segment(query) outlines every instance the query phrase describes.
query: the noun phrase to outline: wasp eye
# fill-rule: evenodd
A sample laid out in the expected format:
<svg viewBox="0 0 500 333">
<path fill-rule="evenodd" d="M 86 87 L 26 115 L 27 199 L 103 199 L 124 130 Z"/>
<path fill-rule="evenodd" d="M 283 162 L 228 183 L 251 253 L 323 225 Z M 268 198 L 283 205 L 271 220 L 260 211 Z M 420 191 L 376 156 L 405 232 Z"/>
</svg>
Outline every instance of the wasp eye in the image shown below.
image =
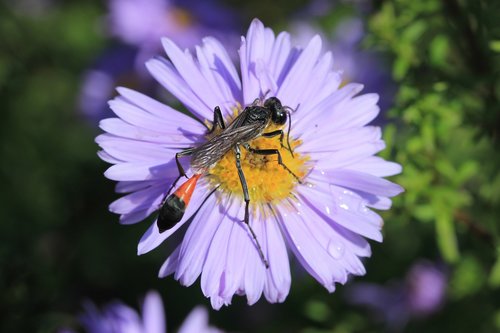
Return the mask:
<svg viewBox="0 0 500 333">
<path fill-rule="evenodd" d="M 273 123 L 278 124 L 276 125 L 281 125 L 285 124 L 287 120 L 287 116 L 286 112 L 281 109 L 280 110 L 276 110 L 276 112 L 273 112 L 272 115 L 272 119 Z"/>
</svg>

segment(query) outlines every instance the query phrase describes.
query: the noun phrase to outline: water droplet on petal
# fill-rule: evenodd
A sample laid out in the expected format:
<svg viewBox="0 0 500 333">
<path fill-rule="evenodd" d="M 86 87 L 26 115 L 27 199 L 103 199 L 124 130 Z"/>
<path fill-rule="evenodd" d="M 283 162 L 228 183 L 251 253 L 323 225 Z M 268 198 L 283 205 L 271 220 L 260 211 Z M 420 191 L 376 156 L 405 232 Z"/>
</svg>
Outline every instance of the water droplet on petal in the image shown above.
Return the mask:
<svg viewBox="0 0 500 333">
<path fill-rule="evenodd" d="M 328 253 L 335 259 L 339 259 L 343 257 L 345 250 L 344 244 L 342 243 L 343 242 L 330 240 L 328 244 L 327 249 Z"/>
<path fill-rule="evenodd" d="M 347 204 L 343 203 L 339 205 L 340 207 L 346 210 L 349 210 L 349 206 Z"/>
</svg>

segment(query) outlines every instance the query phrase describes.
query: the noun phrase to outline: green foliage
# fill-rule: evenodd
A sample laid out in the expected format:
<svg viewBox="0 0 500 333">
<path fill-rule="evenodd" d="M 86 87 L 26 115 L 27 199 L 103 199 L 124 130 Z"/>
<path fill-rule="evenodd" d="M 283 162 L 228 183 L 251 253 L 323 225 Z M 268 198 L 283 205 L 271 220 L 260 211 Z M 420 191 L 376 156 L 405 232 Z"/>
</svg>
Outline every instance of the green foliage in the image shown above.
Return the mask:
<svg viewBox="0 0 500 333">
<path fill-rule="evenodd" d="M 476 13 L 489 18 L 493 14 L 487 5 L 478 8 L 471 2 L 439 2 L 427 0 L 418 2 L 405 1 L 383 2 L 379 12 L 372 18 L 370 26 L 374 33 L 369 37 L 369 44 L 383 45 L 384 49 L 394 55 L 393 76 L 400 86 L 395 105 L 390 114 L 394 122 L 387 128 L 386 137 L 392 145 L 391 153 L 405 168 L 404 173 L 395 179 L 408 190 L 399 205 L 410 218 L 424 223 L 435 222 L 437 240 L 443 257 L 452 263 L 458 260 L 457 229 L 462 231 L 458 236 L 474 236 L 474 228 L 480 228 L 492 240 L 498 241 L 497 230 L 491 225 L 485 225 L 478 215 L 498 216 L 497 202 L 499 169 L 497 131 L 490 132 L 490 124 L 480 116 L 485 114 L 497 124 L 500 118 L 496 107 L 498 100 L 493 85 L 499 62 L 492 52 L 494 43 L 481 43 L 484 34 L 494 30 L 490 20 L 471 21 Z M 489 72 L 484 72 L 480 66 L 470 67 L 471 61 L 482 61 L 489 65 Z M 465 228 L 457 228 L 456 223 L 465 224 Z"/>
<path fill-rule="evenodd" d="M 499 4 L 493 1 L 382 1 L 379 10 L 370 20 L 371 33 L 366 44 L 380 48 L 393 56 L 392 74 L 399 86 L 394 106 L 390 112 L 391 124 L 386 127 L 385 136 L 390 148 L 385 154 L 404 165 L 403 173 L 394 179 L 406 188 L 406 193 L 395 203 L 393 221 L 424 225 L 434 224 L 436 244 L 442 258 L 451 264 L 450 296 L 457 301 L 483 295 L 484 305 L 495 298 L 485 290 L 496 287 L 500 285 L 500 261 L 498 257 L 499 238 L 498 229 L 499 220 L 500 162 L 498 132 L 500 121 L 498 85 L 500 59 L 497 55 L 499 30 L 497 25 Z M 492 318 L 498 314 L 489 311 Z M 492 326 L 484 331 L 492 331 Z"/>
<path fill-rule="evenodd" d="M 453 277 L 450 282 L 450 292 L 452 297 L 458 299 L 472 295 L 481 290 L 485 283 L 486 279 L 486 275 L 478 260 L 474 256 L 469 255 L 463 257 L 461 261 L 457 265 Z"/>
</svg>

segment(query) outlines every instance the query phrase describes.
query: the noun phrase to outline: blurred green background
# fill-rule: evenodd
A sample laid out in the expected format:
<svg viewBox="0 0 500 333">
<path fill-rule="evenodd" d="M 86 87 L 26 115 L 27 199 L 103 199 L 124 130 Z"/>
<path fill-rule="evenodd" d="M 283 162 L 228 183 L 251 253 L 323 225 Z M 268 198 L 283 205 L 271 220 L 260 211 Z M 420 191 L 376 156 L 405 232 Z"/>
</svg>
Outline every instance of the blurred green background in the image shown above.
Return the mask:
<svg viewBox="0 0 500 333">
<path fill-rule="evenodd" d="M 414 318 L 397 330 L 407 332 L 500 332 L 500 144 L 499 140 L 500 120 L 500 1 L 457 0 L 337 1 L 310 1 L 227 0 L 222 4 L 233 11 L 233 32 L 244 35 L 252 18 L 257 16 L 276 31 L 297 29 L 297 22 L 305 23 L 333 41 L 325 46 L 336 45 L 335 34 L 342 22 L 356 17 L 364 27 L 358 51 L 377 56 L 379 66 L 362 68 L 368 76 L 375 70 L 384 71 L 389 92 L 381 91 L 386 107 L 381 122 L 388 147 L 381 155 L 403 165 L 404 173 L 391 179 L 404 186 L 407 192 L 394 199 L 393 209 L 384 213 L 384 244 L 373 244 L 373 257 L 366 261 L 367 274 L 353 282 L 370 282 L 385 285 L 389 281 L 402 281 L 415 261 L 426 259 L 446 267 L 447 286 L 444 306 L 424 318 Z M 198 283 L 189 288 L 182 287 L 170 277 L 159 281 L 157 272 L 167 253 L 168 244 L 144 256 L 136 257 L 136 244 L 148 225 L 119 226 L 117 216 L 108 212 L 108 204 L 119 197 L 114 192 L 114 184 L 102 176 L 107 165 L 98 158 L 94 138 L 99 132 L 95 120 L 82 113 L 79 104 L 85 74 L 106 51 L 124 43 L 106 32 L 104 21 L 109 9 L 105 1 L 3 0 L 0 4 L 0 70 L 1 136 L 0 277 L 0 332 L 55 332 L 61 327 L 78 327 L 75 317 L 81 310 L 81 301 L 87 297 L 100 305 L 118 298 L 137 308 L 138 300 L 150 289 L 158 289 L 165 302 L 169 331 L 178 326 L 196 303 L 211 307 L 202 294 Z M 285 304 L 269 304 L 263 299 L 250 308 L 243 297 L 235 298 L 232 306 L 210 314 L 211 323 L 227 331 L 250 332 L 296 332 L 311 333 L 384 332 L 391 329 L 365 308 L 349 305 L 342 286 L 332 295 L 292 263 L 292 289 Z M 315 5 L 328 10 L 313 11 Z"/>
</svg>

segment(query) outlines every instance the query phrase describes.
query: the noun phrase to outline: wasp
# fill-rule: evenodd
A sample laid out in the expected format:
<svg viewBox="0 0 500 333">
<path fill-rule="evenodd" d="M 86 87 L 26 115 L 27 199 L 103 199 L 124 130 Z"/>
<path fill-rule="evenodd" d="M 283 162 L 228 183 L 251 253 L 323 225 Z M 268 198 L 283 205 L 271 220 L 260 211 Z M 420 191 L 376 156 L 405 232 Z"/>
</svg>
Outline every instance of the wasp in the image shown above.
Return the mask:
<svg viewBox="0 0 500 333">
<path fill-rule="evenodd" d="M 260 136 L 269 138 L 279 136 L 280 142 L 283 148 L 284 133 L 281 129 L 268 132 L 264 132 L 270 124 L 283 125 L 289 120 L 287 139 L 287 149 L 294 157 L 289 141 L 289 134 L 291 126 L 290 108 L 282 105 L 281 101 L 276 97 L 270 97 L 263 102 L 258 99 L 243 109 L 243 111 L 226 127 L 220 108 L 215 106 L 213 124 L 208 133 L 213 135 L 207 142 L 195 147 L 188 148 L 176 153 L 175 159 L 179 174 L 160 204 L 157 224 L 160 234 L 171 228 L 181 220 L 199 178 L 203 175 L 207 174 L 211 167 L 217 163 L 223 156 L 231 150 L 235 153 L 236 167 L 243 192 L 245 204 L 244 218 L 243 222 L 247 225 L 254 240 L 261 258 L 267 269 L 268 263 L 264 256 L 260 245 L 254 232 L 249 223 L 249 209 L 250 199 L 247 182 L 241 164 L 241 147 L 254 154 L 263 155 L 276 155 L 278 164 L 290 173 L 300 183 L 300 179 L 283 163 L 280 151 L 276 149 L 256 149 L 251 147 L 250 142 Z M 190 166 L 194 173 L 192 177 L 188 178 L 179 160 L 179 157 L 191 157 Z M 181 177 L 185 177 L 189 179 L 173 193 L 169 194 Z"/>
</svg>

